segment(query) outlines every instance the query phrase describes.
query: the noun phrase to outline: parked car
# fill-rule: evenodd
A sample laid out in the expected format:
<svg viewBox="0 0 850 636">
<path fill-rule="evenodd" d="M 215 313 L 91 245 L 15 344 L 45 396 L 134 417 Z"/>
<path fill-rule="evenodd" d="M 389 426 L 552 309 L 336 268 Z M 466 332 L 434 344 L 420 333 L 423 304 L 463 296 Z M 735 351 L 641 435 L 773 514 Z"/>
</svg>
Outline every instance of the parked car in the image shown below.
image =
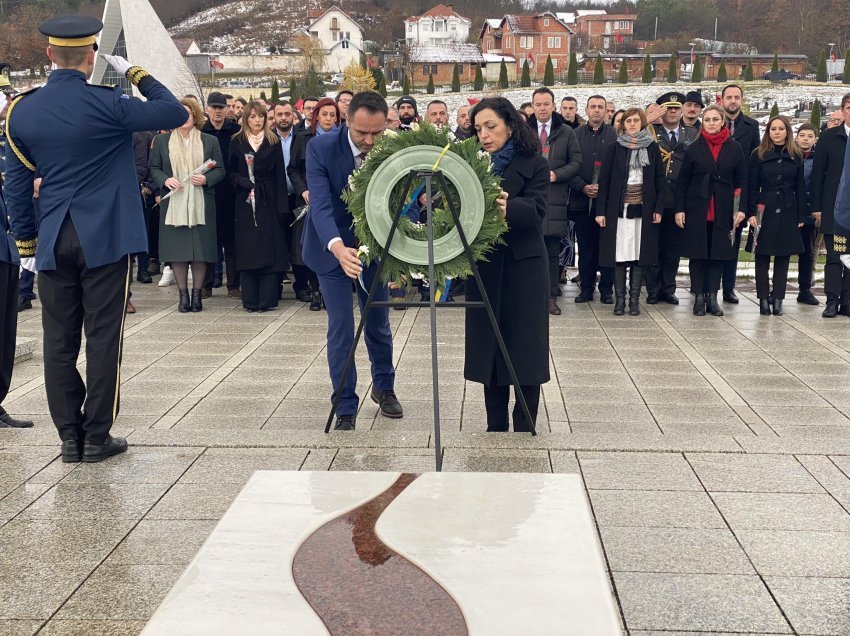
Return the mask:
<svg viewBox="0 0 850 636">
<path fill-rule="evenodd" d="M 342 73 L 336 73 L 331 76 L 331 77 L 329 81 L 330 84 L 337 85 L 341 84 L 344 78 L 344 74 Z"/>
<path fill-rule="evenodd" d="M 799 74 L 792 73 L 784 69 L 780 69 L 779 71 L 775 72 L 768 72 L 763 74 L 763 79 L 773 82 L 779 82 L 791 80 L 799 80 L 800 78 Z"/>
</svg>

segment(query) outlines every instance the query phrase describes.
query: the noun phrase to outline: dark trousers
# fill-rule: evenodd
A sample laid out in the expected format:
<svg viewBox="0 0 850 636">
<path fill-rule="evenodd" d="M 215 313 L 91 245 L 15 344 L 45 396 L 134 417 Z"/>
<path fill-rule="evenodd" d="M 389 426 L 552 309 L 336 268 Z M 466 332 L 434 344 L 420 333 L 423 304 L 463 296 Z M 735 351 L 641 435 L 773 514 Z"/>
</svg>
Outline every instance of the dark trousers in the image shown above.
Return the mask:
<svg viewBox="0 0 850 636">
<path fill-rule="evenodd" d="M 698 294 L 701 290 L 705 293 L 709 293 L 716 294 L 720 288 L 721 276 L 725 262 L 705 259 L 697 259 L 691 258 L 689 261 L 689 269 L 691 281 L 691 288 Z"/>
<path fill-rule="evenodd" d="M 0 405 L 6 399 L 10 386 L 14 362 L 17 330 L 18 287 L 19 265 L 0 261 L 0 329 L 2 329 L 2 338 L 0 342 Z M 4 412 L 0 407 L 0 413 Z"/>
<path fill-rule="evenodd" d="M 308 267 L 305 265 L 292 264 L 292 269 L 294 278 L 293 289 L 296 293 L 303 290 L 310 291 L 319 291 L 319 285 L 318 276 Z"/>
<path fill-rule="evenodd" d="M 264 310 L 278 307 L 281 272 L 262 273 L 251 271 L 241 271 L 240 276 L 242 291 L 242 305 L 247 309 Z"/>
<path fill-rule="evenodd" d="M 485 406 L 487 417 L 487 432 L 504 432 L 509 430 L 509 417 L 508 409 L 510 386 L 504 385 L 496 385 L 488 386 L 484 385 Z M 540 394 L 540 385 L 528 385 L 520 387 L 527 404 L 532 420 L 536 425 Z M 527 421 L 519 400 L 515 400 L 513 412 L 514 432 L 528 432 L 532 429 Z"/>
<path fill-rule="evenodd" d="M 318 276 L 321 290 L 328 314 L 327 349 L 328 364 L 333 388 L 332 400 L 334 400 L 341 381 L 346 360 L 354 340 L 354 312 L 352 298 L 352 281 L 339 266 L 330 272 Z M 392 357 L 392 333 L 389 322 L 389 307 L 371 308 L 365 324 L 363 334 L 371 366 L 371 376 L 374 390 L 393 390 L 395 374 Z M 356 390 L 357 376 L 355 366 L 352 364 L 339 400 L 337 412 L 339 416 L 356 415 L 359 399 Z M 377 269 L 377 263 L 372 263 L 363 273 L 364 286 L 369 289 Z M 362 313 L 368 294 L 359 283 L 355 285 L 359 306 Z M 381 284 L 374 295 L 374 301 L 389 301 L 387 285 Z"/>
<path fill-rule="evenodd" d="M 740 248 L 742 232 L 745 223 L 741 223 L 736 230 L 734 247 L 735 253 L 735 258 L 723 262 L 722 275 L 722 285 L 724 293 L 734 291 L 736 284 L 738 257 Z"/>
<path fill-rule="evenodd" d="M 224 249 L 224 271 L 226 278 L 226 285 L 228 290 L 239 289 L 241 280 L 241 273 L 237 270 L 235 258 L 235 244 L 233 239 L 218 242 L 219 252 Z M 212 265 L 207 267 L 204 282 L 204 288 L 208 289 L 212 289 L 213 284 L 216 271 L 216 267 Z"/>
<path fill-rule="evenodd" d="M 19 298 L 27 300 L 33 300 L 37 298 L 34 292 L 35 273 L 21 268 L 18 284 L 18 288 Z"/>
<path fill-rule="evenodd" d="M 599 266 L 598 262 L 599 256 L 600 229 L 596 221 L 584 214 L 579 214 L 575 221 L 575 226 L 578 248 L 578 266 L 581 283 L 581 293 L 591 296 L 595 290 L 597 270 L 600 272 L 599 289 L 601 293 L 611 294 L 613 287 L 613 268 Z"/>
<path fill-rule="evenodd" d="M 44 370 L 46 391 L 50 414 L 62 440 L 85 439 L 97 445 L 104 442 L 118 413 L 123 330 L 131 270 L 129 256 L 122 257 L 118 262 L 91 269 L 87 267 L 81 246 L 70 216 L 66 216 L 56 241 L 55 252 L 57 269 L 39 272 L 44 338 Z M 86 380 L 85 385 L 76 367 L 83 329 L 86 337 Z"/>
<path fill-rule="evenodd" d="M 786 292 L 790 256 L 774 256 L 773 279 L 773 287 L 772 292 L 770 287 L 769 274 L 771 255 L 755 255 L 755 271 L 757 298 L 765 300 L 772 296 L 774 298 L 780 300 L 784 300 Z"/>
<path fill-rule="evenodd" d="M 143 197 L 143 205 L 148 241 L 148 249 L 147 251 L 149 258 L 158 259 L 159 233 L 159 218 L 160 208 L 156 206 L 156 203 L 153 196 Z"/>
<path fill-rule="evenodd" d="M 560 295 L 560 265 L 559 261 L 561 245 L 561 237 L 557 236 L 545 236 L 544 240 L 547 252 L 548 262 L 549 284 L 549 294 L 551 298 L 555 298 Z"/>
<path fill-rule="evenodd" d="M 814 272 L 818 254 L 817 245 L 819 233 L 819 228 L 812 225 L 804 225 L 801 232 L 804 248 L 804 252 L 798 255 L 798 283 L 800 292 L 810 291 L 813 286 L 814 278 Z"/>
<path fill-rule="evenodd" d="M 841 304 L 850 304 L 850 271 L 841 263 L 840 258 L 841 254 L 836 252 L 834 246 L 834 234 L 824 235 L 824 240 L 827 252 L 827 257 L 824 269 L 825 278 L 824 289 L 828 302 L 838 302 Z"/>
<path fill-rule="evenodd" d="M 650 295 L 657 295 L 664 294 L 675 295 L 677 286 L 676 279 L 680 261 L 680 245 L 681 229 L 675 224 L 674 215 L 671 210 L 665 210 L 662 219 L 659 229 L 659 254 L 654 263 L 645 269 L 647 290 Z"/>
</svg>

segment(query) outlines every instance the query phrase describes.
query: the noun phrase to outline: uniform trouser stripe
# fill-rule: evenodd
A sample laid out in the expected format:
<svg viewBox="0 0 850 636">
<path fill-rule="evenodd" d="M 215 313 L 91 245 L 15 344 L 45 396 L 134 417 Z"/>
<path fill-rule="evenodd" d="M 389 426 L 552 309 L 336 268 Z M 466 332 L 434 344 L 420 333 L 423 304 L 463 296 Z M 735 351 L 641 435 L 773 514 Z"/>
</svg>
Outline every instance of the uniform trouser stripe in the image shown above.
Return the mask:
<svg viewBox="0 0 850 636">
<path fill-rule="evenodd" d="M 123 352 L 123 338 L 127 312 L 126 311 L 129 298 L 129 289 L 131 281 L 132 267 L 132 259 L 130 255 L 125 256 L 127 266 L 126 271 L 123 308 L 120 324 L 120 330 L 118 336 L 118 353 L 116 365 L 116 377 L 114 398 L 113 405 L 113 416 L 112 418 L 113 424 L 118 415 L 121 377 L 121 364 Z"/>
</svg>

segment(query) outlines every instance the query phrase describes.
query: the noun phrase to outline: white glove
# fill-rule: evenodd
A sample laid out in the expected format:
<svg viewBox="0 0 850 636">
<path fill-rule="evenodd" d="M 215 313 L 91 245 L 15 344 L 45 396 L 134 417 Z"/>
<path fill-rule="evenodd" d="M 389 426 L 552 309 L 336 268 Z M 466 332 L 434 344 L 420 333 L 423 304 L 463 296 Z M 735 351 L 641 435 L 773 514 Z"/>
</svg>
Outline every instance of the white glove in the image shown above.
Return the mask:
<svg viewBox="0 0 850 636">
<path fill-rule="evenodd" d="M 34 257 L 20 258 L 20 264 L 22 268 L 30 272 L 35 273 L 37 272 L 36 265 Z"/>
<path fill-rule="evenodd" d="M 840 260 L 843 265 L 849 269 L 850 269 L 850 254 L 848 254 L 840 256 Z"/>
<path fill-rule="evenodd" d="M 104 54 L 100 56 L 121 76 L 126 76 L 127 71 L 132 67 L 132 64 L 123 57 Z"/>
</svg>

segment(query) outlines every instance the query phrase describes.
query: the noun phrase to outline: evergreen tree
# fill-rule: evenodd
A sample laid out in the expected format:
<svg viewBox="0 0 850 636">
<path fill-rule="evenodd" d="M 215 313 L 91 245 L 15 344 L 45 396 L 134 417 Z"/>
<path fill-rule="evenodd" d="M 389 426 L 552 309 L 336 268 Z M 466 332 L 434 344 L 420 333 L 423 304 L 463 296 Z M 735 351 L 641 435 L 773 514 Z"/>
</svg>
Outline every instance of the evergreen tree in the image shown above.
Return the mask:
<svg viewBox="0 0 850 636">
<path fill-rule="evenodd" d="M 567 85 L 574 85 L 578 84 L 578 67 L 576 54 L 574 50 L 572 50 L 570 56 L 567 78 Z M 850 47 L 847 51 L 850 52 Z"/>
<path fill-rule="evenodd" d="M 769 117 L 772 118 L 779 115 L 779 110 L 777 102 L 774 102 L 774 104 L 770 112 Z"/>
<path fill-rule="evenodd" d="M 779 66 L 778 55 L 776 54 L 775 53 L 771 68 L 771 73 L 778 73 L 779 71 Z"/>
<path fill-rule="evenodd" d="M 452 92 L 459 93 L 461 89 L 460 82 L 460 67 L 458 63 L 454 65 L 452 80 L 451 88 Z"/>
<path fill-rule="evenodd" d="M 406 72 L 403 74 L 402 93 L 405 95 L 411 95 L 411 86 L 409 80 L 408 74 Z"/>
<path fill-rule="evenodd" d="M 676 83 L 678 79 L 678 61 L 675 54 L 671 54 L 668 65 L 667 80 L 668 83 Z"/>
<path fill-rule="evenodd" d="M 850 46 L 848 46 L 845 58 L 845 62 L 843 74 L 842 79 L 842 84 L 850 84 Z"/>
<path fill-rule="evenodd" d="M 276 104 L 280 99 L 280 93 L 279 84 L 277 78 L 273 82 L 271 90 L 271 103 Z"/>
<path fill-rule="evenodd" d="M 721 59 L 717 74 L 717 82 L 722 83 L 726 83 L 728 80 L 727 72 L 725 64 L 725 60 Z"/>
<path fill-rule="evenodd" d="M 650 84 L 653 78 L 652 67 L 650 55 L 651 54 L 647 53 L 644 59 L 642 72 L 642 76 L 641 81 L 645 84 Z"/>
<path fill-rule="evenodd" d="M 263 89 L 260 93 L 260 99 L 264 100 L 264 101 L 268 102 L 268 100 L 266 94 L 264 90 Z"/>
<path fill-rule="evenodd" d="M 814 126 L 816 130 L 820 131 L 821 121 L 821 106 L 819 100 L 816 99 L 813 104 L 810 119 L 810 123 Z"/>
<path fill-rule="evenodd" d="M 380 92 L 380 87 L 383 81 L 385 85 L 385 79 L 383 71 L 379 68 L 376 67 L 371 69 L 371 72 L 375 82 L 375 90 Z"/>
<path fill-rule="evenodd" d="M 507 67 L 503 58 L 500 65 L 499 77 L 497 85 L 497 88 L 502 89 L 508 89 L 508 78 Z"/>
<path fill-rule="evenodd" d="M 311 65 L 301 82 L 301 87 L 300 94 L 306 96 L 314 96 L 318 98 L 324 95 L 325 91 L 324 83 L 319 75 Z"/>
<path fill-rule="evenodd" d="M 628 72 L 628 63 L 626 58 L 623 58 L 619 69 L 618 76 L 618 80 L 617 80 L 619 84 L 628 84 L 629 79 Z"/>
<path fill-rule="evenodd" d="M 298 99 L 297 83 L 294 77 L 290 79 L 289 86 L 289 96 L 290 102 L 294 104 Z"/>
<path fill-rule="evenodd" d="M 605 80 L 604 71 L 603 60 L 602 62 L 601 54 L 597 54 L 594 70 L 593 83 L 595 85 L 599 85 L 603 84 Z"/>
<path fill-rule="evenodd" d="M 473 84 L 473 91 L 482 91 L 484 86 L 482 71 L 480 63 L 477 63 Z"/>
<path fill-rule="evenodd" d="M 435 92 L 435 86 L 434 82 L 433 75 L 432 73 L 429 73 L 428 83 L 427 85 L 426 92 L 429 94 L 434 94 Z"/>
<path fill-rule="evenodd" d="M 699 56 L 696 56 L 692 71 L 691 81 L 698 83 L 703 81 L 704 77 L 703 69 L 701 59 Z"/>
<path fill-rule="evenodd" d="M 553 64 L 551 59 L 551 55 L 547 55 L 547 59 L 545 65 L 543 81 L 544 86 L 553 86 L 555 83 L 554 73 L 554 69 Z"/>
<path fill-rule="evenodd" d="M 530 71 L 529 66 L 527 58 L 523 63 L 520 85 L 522 87 L 530 87 L 531 85 Z M 545 85 L 545 79 L 544 82 Z"/>
<path fill-rule="evenodd" d="M 385 76 L 382 74 L 380 78 L 380 82 L 376 90 L 384 97 L 387 97 L 387 90 Z"/>
<path fill-rule="evenodd" d="M 749 60 L 744 70 L 743 77 L 744 82 L 750 82 L 754 80 L 754 73 L 752 64 Z"/>
<path fill-rule="evenodd" d="M 827 82 L 828 78 L 827 72 L 827 68 L 825 52 L 822 50 L 820 54 L 817 68 L 816 79 L 817 82 Z"/>
</svg>

